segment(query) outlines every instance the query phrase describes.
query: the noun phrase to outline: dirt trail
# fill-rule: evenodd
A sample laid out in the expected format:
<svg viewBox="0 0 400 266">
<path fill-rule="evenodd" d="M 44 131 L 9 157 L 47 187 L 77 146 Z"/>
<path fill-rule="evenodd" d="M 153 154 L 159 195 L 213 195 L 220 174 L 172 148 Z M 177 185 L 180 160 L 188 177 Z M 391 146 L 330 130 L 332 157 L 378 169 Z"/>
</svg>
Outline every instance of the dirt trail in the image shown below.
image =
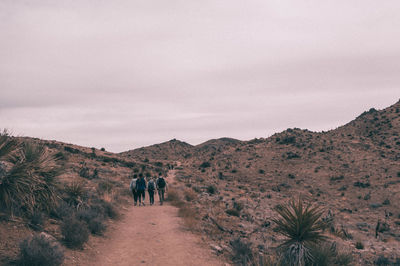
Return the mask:
<svg viewBox="0 0 400 266">
<path fill-rule="evenodd" d="M 184 230 L 182 226 L 183 221 L 177 215 L 178 209 L 168 204 L 161 206 L 158 205 L 158 196 L 155 196 L 156 204 L 152 206 L 147 205 L 140 207 L 131 206 L 128 210 L 123 219 L 116 224 L 116 229 L 112 231 L 108 240 L 96 248 L 97 255 L 88 265 L 226 265 L 213 254 L 209 247 L 202 242 L 200 237 Z M 171 171 L 167 179 L 168 183 L 172 182 L 174 175 L 174 171 Z M 148 197 L 145 202 L 148 203 Z"/>
</svg>

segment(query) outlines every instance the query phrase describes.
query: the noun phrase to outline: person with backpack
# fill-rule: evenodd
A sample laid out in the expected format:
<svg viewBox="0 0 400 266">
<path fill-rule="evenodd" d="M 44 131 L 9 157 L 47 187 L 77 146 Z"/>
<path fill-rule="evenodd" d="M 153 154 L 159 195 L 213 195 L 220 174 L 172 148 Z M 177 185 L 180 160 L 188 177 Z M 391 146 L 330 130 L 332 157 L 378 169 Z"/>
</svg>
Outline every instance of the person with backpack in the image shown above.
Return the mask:
<svg viewBox="0 0 400 266">
<path fill-rule="evenodd" d="M 137 204 L 138 195 L 136 187 L 137 178 L 137 174 L 134 174 L 130 184 L 130 189 L 133 196 L 134 202 L 134 206 L 138 205 Z"/>
<path fill-rule="evenodd" d="M 161 173 L 159 173 L 159 176 L 156 182 L 156 186 L 158 191 L 160 203 L 160 205 L 163 205 L 164 200 L 164 196 L 167 186 L 165 179 L 163 178 Z"/>
<path fill-rule="evenodd" d="M 155 183 L 153 178 L 151 176 L 150 179 L 148 182 L 147 187 L 149 196 L 150 204 L 151 205 L 155 204 L 154 203 L 154 193 L 156 188 L 155 187 Z"/>
<path fill-rule="evenodd" d="M 136 182 L 136 188 L 138 193 L 139 205 L 140 207 L 143 204 L 143 206 L 145 206 L 145 202 L 144 204 L 145 199 L 146 181 L 142 173 L 139 174 L 139 178 Z M 143 198 L 143 202 L 142 201 Z"/>
</svg>

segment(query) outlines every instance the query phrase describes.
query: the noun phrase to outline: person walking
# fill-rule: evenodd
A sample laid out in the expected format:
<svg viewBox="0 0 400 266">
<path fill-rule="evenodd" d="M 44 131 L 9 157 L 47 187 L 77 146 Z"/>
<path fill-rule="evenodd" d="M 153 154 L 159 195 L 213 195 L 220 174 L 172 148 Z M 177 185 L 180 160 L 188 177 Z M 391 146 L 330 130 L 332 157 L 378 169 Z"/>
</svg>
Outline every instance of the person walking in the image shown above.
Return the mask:
<svg viewBox="0 0 400 266">
<path fill-rule="evenodd" d="M 159 176 L 156 182 L 156 186 L 158 191 L 160 203 L 160 205 L 163 205 L 164 199 L 164 195 L 167 188 L 167 184 L 165 180 L 162 176 L 161 172 L 160 171 Z"/>
<path fill-rule="evenodd" d="M 146 181 L 142 173 L 140 173 L 139 176 L 139 178 L 136 183 L 136 187 L 138 192 L 139 206 L 143 205 L 144 207 L 145 205 L 145 199 Z"/>
<path fill-rule="evenodd" d="M 130 189 L 133 196 L 134 204 L 135 207 L 137 205 L 137 201 L 138 195 L 136 187 L 137 178 L 137 174 L 134 174 L 130 184 Z"/>
<path fill-rule="evenodd" d="M 149 197 L 150 205 L 153 205 L 154 203 L 154 195 L 156 187 L 155 184 L 154 180 L 151 176 L 148 182 L 147 186 Z"/>
</svg>

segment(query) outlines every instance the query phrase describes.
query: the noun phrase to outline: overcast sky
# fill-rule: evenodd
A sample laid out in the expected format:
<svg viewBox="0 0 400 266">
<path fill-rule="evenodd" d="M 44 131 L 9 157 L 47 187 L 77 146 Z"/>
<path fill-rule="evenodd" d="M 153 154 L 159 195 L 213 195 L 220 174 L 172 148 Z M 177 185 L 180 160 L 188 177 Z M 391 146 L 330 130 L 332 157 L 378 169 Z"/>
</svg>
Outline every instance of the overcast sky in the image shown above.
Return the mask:
<svg viewBox="0 0 400 266">
<path fill-rule="evenodd" d="M 372 107 L 381 109 L 395 103 L 400 97 L 400 0 L 350 0 L 204 0 L 200 1 L 182 0 L 63 0 L 38 0 L 32 1 L 0 0 L 0 128 L 8 128 L 15 134 L 56 140 L 118 152 L 176 138 L 196 145 L 211 138 L 230 137 L 246 140 L 256 137 L 266 137 L 290 127 L 299 127 L 317 131 L 333 129 L 348 122 L 364 111 Z"/>
</svg>

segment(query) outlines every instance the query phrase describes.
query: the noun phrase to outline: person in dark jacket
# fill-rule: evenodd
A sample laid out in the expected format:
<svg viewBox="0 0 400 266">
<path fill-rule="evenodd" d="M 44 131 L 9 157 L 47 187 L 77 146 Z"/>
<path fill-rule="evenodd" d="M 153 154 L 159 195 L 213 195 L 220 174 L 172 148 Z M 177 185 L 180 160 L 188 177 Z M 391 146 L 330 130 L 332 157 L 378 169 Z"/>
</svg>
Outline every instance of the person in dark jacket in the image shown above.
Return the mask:
<svg viewBox="0 0 400 266">
<path fill-rule="evenodd" d="M 133 179 L 131 181 L 130 185 L 130 189 L 132 193 L 134 201 L 134 204 L 136 207 L 137 203 L 138 195 L 136 187 L 137 177 L 136 173 L 135 175 L 134 173 Z"/>
<path fill-rule="evenodd" d="M 154 179 L 151 176 L 149 180 L 148 179 L 147 187 L 149 196 L 150 204 L 151 205 L 155 204 L 154 203 L 154 195 L 156 187 Z"/>
<path fill-rule="evenodd" d="M 164 199 L 164 195 L 167 188 L 167 184 L 164 178 L 163 178 L 161 173 L 159 173 L 159 176 L 156 182 L 156 186 L 158 191 L 160 203 L 160 205 L 163 205 Z"/>
<path fill-rule="evenodd" d="M 145 191 L 147 186 L 146 185 L 146 181 L 142 173 L 140 173 L 139 176 L 139 178 L 136 183 L 136 187 L 138 195 L 139 205 L 139 206 L 141 205 L 145 206 L 145 202 L 144 204 L 145 198 Z M 143 198 L 143 202 L 142 200 Z"/>
</svg>

